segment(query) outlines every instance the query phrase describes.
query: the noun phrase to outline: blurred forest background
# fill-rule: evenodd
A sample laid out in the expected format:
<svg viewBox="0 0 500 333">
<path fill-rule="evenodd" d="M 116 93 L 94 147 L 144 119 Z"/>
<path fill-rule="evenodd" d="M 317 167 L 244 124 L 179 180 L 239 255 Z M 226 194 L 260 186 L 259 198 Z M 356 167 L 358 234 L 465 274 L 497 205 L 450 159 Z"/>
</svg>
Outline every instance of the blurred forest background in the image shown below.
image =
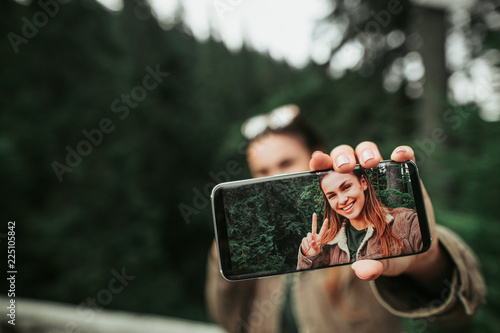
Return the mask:
<svg viewBox="0 0 500 333">
<path fill-rule="evenodd" d="M 318 21 L 313 40 L 335 35 L 326 42 L 327 56 L 297 67 L 275 59 L 246 45 L 236 52 L 228 50 L 214 30 L 210 38 L 199 41 L 184 21 L 182 2 L 169 24 L 157 22 L 146 1 L 126 0 L 121 10 L 112 12 L 93 0 L 51 1 L 59 6 L 46 9 L 48 1 L 33 1 L 26 5 L 10 0 L 1 2 L 0 23 L 2 31 L 0 109 L 0 155 L 1 211 L 0 246 L 4 254 L 8 220 L 16 220 L 16 296 L 84 305 L 110 282 L 115 270 L 136 277 L 107 303 L 98 307 L 208 321 L 204 300 L 204 284 L 207 252 L 214 236 L 211 212 L 206 194 L 219 181 L 249 178 L 239 128 L 246 118 L 286 103 L 298 103 L 306 120 L 321 132 L 330 149 L 339 144 L 355 145 L 363 140 L 375 141 L 386 159 L 397 144 L 414 146 L 421 175 L 435 206 L 437 221 L 459 233 L 480 257 L 488 287 L 488 304 L 481 308 L 473 323 L 454 331 L 496 331 L 500 325 L 499 247 L 500 225 L 497 214 L 500 180 L 500 106 L 499 102 L 500 22 L 497 1 L 479 0 L 465 9 L 450 10 L 420 6 L 403 0 L 393 9 L 394 1 L 350 1 L 330 0 L 330 10 Z M 390 21 L 372 14 L 393 8 Z M 409 333 L 419 329 L 410 325 Z"/>
</svg>

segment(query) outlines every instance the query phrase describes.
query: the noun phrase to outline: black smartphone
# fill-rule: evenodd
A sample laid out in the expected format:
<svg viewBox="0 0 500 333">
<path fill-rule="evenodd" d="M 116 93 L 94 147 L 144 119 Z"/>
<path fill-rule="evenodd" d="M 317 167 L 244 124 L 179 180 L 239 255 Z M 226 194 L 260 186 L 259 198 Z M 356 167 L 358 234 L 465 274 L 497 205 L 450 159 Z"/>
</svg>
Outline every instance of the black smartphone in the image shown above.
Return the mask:
<svg viewBox="0 0 500 333">
<path fill-rule="evenodd" d="M 212 205 L 220 268 L 223 277 L 231 281 L 263 277 L 348 264 L 360 259 L 381 259 L 422 253 L 428 250 L 431 244 L 431 238 L 421 185 L 416 164 L 411 161 L 405 162 L 383 161 L 375 168 L 365 169 L 357 165 L 352 173 L 340 173 L 330 170 L 289 174 L 222 183 L 217 185 L 212 192 Z"/>
</svg>

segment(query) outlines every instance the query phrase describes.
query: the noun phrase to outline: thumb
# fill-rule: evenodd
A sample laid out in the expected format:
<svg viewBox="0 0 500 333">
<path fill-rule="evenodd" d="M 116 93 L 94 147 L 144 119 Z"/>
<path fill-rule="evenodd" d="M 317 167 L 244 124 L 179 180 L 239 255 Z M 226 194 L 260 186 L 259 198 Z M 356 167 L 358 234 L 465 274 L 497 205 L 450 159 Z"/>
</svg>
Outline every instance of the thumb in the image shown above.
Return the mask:
<svg viewBox="0 0 500 333">
<path fill-rule="evenodd" d="M 353 263 L 351 267 L 355 273 L 360 279 L 369 281 L 377 279 L 380 275 L 389 276 L 396 276 L 402 274 L 406 270 L 407 270 L 411 262 L 411 258 L 405 257 L 400 257 L 398 258 L 394 258 L 383 260 L 361 260 Z"/>
<path fill-rule="evenodd" d="M 370 281 L 374 280 L 380 276 L 384 271 L 384 266 L 381 261 L 373 260 L 361 260 L 353 263 L 351 267 L 359 278 L 366 281 Z"/>
</svg>

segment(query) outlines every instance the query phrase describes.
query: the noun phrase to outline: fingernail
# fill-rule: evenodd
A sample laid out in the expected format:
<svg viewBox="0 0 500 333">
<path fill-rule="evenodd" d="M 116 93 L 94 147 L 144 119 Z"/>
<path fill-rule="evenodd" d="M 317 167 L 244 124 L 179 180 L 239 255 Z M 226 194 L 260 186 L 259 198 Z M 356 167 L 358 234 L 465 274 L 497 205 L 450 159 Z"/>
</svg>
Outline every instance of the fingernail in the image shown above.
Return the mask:
<svg viewBox="0 0 500 333">
<path fill-rule="evenodd" d="M 358 262 L 354 262 L 351 266 L 351 267 L 354 271 L 356 267 L 358 263 Z"/>
<path fill-rule="evenodd" d="M 318 154 L 322 154 L 322 151 L 314 151 L 312 155 L 313 156 L 317 155 Z"/>
<path fill-rule="evenodd" d="M 338 156 L 335 162 L 337 168 L 340 168 L 342 166 L 350 163 L 350 160 L 348 156 L 344 154 Z"/>
<path fill-rule="evenodd" d="M 405 153 L 408 151 L 404 148 L 400 147 L 401 148 L 396 149 L 396 153 L 401 153 L 399 152 Z"/>
<path fill-rule="evenodd" d="M 372 150 L 368 149 L 367 149 L 363 151 L 361 157 L 362 162 L 365 163 L 370 160 L 375 158 L 375 156 Z"/>
</svg>

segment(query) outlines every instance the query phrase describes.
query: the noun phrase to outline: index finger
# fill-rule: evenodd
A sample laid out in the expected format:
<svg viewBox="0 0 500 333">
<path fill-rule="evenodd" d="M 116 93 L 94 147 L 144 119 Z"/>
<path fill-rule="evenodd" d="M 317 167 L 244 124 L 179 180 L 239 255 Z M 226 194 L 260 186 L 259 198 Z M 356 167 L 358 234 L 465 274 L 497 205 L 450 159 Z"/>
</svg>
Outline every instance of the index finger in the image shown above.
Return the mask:
<svg viewBox="0 0 500 333">
<path fill-rule="evenodd" d="M 316 213 L 313 213 L 312 222 L 312 234 L 315 235 L 316 235 L 317 227 L 317 217 Z"/>
<path fill-rule="evenodd" d="M 331 158 L 333 161 L 333 166 L 335 171 L 341 173 L 346 173 L 351 172 L 354 168 L 356 164 L 356 160 L 355 153 L 353 148 L 347 145 L 340 145 L 333 149 L 330 154 Z"/>
<path fill-rule="evenodd" d="M 333 162 L 330 156 L 322 152 L 318 151 L 313 154 L 309 163 L 310 168 L 312 171 L 321 170 L 332 169 L 333 167 Z"/>
<path fill-rule="evenodd" d="M 365 141 L 359 144 L 358 144 L 355 150 L 356 155 L 361 166 L 365 168 L 372 168 L 377 166 L 382 159 L 381 155 L 377 146 L 375 143 L 369 141 Z"/>
<path fill-rule="evenodd" d="M 397 162 L 404 162 L 409 160 L 413 160 L 415 163 L 415 157 L 414 152 L 412 148 L 408 146 L 400 146 L 395 149 L 394 150 L 391 156 L 391 159 Z"/>
</svg>

